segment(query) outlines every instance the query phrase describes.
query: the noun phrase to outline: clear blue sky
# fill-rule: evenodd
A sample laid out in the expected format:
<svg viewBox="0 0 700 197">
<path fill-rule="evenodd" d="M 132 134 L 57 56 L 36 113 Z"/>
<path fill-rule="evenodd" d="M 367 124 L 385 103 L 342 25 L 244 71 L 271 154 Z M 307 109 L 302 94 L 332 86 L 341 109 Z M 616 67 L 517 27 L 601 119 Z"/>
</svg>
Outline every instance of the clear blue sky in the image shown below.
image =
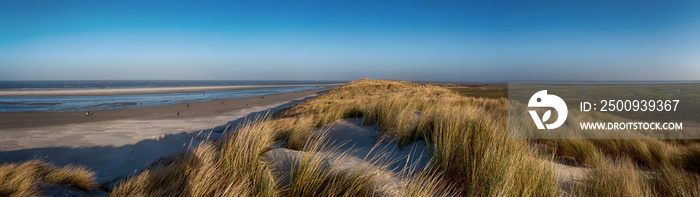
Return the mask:
<svg viewBox="0 0 700 197">
<path fill-rule="evenodd" d="M 476 1 L 441 2 L 389 1 L 235 1 L 226 3 L 194 1 L 45 1 L 0 1 L 0 80 L 192 79 L 241 80 L 257 79 L 302 80 L 353 80 L 366 77 L 378 79 L 486 81 L 529 80 L 700 80 L 700 4 L 692 1 Z"/>
</svg>

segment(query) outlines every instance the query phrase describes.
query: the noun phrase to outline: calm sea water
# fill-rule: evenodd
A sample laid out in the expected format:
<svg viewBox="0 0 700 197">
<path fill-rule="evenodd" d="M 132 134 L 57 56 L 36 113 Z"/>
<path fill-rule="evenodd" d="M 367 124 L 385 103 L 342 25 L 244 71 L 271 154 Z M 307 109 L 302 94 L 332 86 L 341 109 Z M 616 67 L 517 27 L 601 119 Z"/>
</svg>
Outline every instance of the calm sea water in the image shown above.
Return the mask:
<svg viewBox="0 0 700 197">
<path fill-rule="evenodd" d="M 220 99 L 233 98 L 257 97 L 267 95 L 317 89 L 324 87 L 317 85 L 274 88 L 198 92 L 194 93 L 177 93 L 155 94 L 95 96 L 59 96 L 37 97 L 0 97 L 0 113 L 40 111 L 53 112 L 92 111 L 114 109 L 131 109 L 136 108 L 208 101 Z M 266 85 L 292 85 L 315 84 L 328 84 L 345 83 L 341 81 L 1 81 L 0 86 L 0 91 L 12 91 L 46 89 L 92 89 L 160 87 L 208 86 Z"/>
</svg>

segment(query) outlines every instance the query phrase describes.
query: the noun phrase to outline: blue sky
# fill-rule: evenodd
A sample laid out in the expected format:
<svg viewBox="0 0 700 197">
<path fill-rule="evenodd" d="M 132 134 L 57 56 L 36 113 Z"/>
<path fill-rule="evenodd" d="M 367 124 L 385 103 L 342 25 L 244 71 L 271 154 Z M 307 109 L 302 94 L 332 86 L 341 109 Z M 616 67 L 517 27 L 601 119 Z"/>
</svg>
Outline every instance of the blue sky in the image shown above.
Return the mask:
<svg viewBox="0 0 700 197">
<path fill-rule="evenodd" d="M 0 80 L 98 80 L 129 79 L 302 80 L 354 80 L 362 78 L 443 81 L 581 80 L 700 80 L 700 4 L 692 1 L 451 1 L 240 1 L 227 2 L 163 1 L 35 1 L 0 1 Z"/>
</svg>

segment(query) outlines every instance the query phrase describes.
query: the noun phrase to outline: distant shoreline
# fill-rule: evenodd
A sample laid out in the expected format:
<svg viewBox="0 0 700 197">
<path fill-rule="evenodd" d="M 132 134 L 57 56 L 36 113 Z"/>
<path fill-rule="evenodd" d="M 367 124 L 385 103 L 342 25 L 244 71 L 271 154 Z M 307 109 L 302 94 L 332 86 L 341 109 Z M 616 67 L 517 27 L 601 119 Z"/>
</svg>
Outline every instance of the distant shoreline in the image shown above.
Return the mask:
<svg viewBox="0 0 700 197">
<path fill-rule="evenodd" d="M 155 120 L 174 119 L 187 120 L 194 118 L 210 117 L 212 122 L 218 116 L 222 114 L 240 111 L 240 110 L 257 108 L 283 102 L 287 102 L 312 95 L 331 88 L 325 88 L 307 91 L 273 94 L 264 96 L 264 99 L 260 97 L 238 98 L 219 99 L 210 101 L 178 104 L 161 106 L 146 107 L 131 109 L 115 109 L 90 111 L 90 116 L 86 116 L 86 112 L 22 112 L 0 113 L 0 136 L 19 131 L 31 130 L 30 131 L 61 127 L 63 125 L 70 125 L 90 123 L 103 122 L 108 125 L 110 121 L 123 120 Z M 0 151 L 5 151 L 7 147 L 0 146 Z M 210 128 L 210 124 L 204 124 L 204 128 Z M 186 131 L 194 130 L 192 128 L 187 128 Z M 69 127 L 69 130 L 78 128 Z"/>
<path fill-rule="evenodd" d="M 0 113 L 0 163 L 25 161 L 34 158 L 42 158 L 57 165 L 78 164 L 83 165 L 97 172 L 97 182 L 103 183 L 131 175 L 137 169 L 144 169 L 159 158 L 178 154 L 187 149 L 189 145 L 204 140 L 219 139 L 225 127 L 234 128 L 239 124 L 263 115 L 273 112 L 315 96 L 331 88 L 268 95 L 261 97 L 223 99 L 203 102 L 131 109 L 91 111 L 88 117 L 85 112 L 36 112 Z"/>
<path fill-rule="evenodd" d="M 218 91 L 252 89 L 278 88 L 283 87 L 319 86 L 332 86 L 343 85 L 341 84 L 305 84 L 301 85 L 252 85 L 230 86 L 196 86 L 174 87 L 161 87 L 139 88 L 120 88 L 100 89 L 96 88 L 88 89 L 54 89 L 34 90 L 10 89 L 0 90 L 0 97 L 33 97 L 56 96 L 97 96 L 120 95 L 154 94 L 175 93 L 184 93 L 199 92 Z"/>
</svg>

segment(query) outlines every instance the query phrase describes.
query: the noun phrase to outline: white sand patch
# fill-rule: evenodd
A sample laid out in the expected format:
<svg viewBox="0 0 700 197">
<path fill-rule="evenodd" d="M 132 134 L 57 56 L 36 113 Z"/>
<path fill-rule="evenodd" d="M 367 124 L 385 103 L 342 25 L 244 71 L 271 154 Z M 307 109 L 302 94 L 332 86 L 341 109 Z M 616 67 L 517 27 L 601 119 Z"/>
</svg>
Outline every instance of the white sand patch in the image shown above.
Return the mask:
<svg viewBox="0 0 700 197">
<path fill-rule="evenodd" d="M 336 121 L 314 131 L 318 133 L 324 133 L 332 146 L 339 148 L 337 152 L 325 159 L 321 165 L 322 169 L 328 168 L 332 174 L 339 174 L 345 172 L 354 172 L 360 170 L 375 174 L 376 186 L 381 195 L 398 196 L 402 188 L 406 183 L 402 178 L 401 174 L 411 172 L 411 168 L 422 170 L 428 165 L 431 157 L 428 153 L 428 148 L 424 141 L 414 142 L 400 149 L 397 143 L 387 139 L 382 139 L 380 130 L 374 126 L 361 126 L 362 119 L 356 118 Z M 306 157 L 308 153 L 284 148 L 276 148 L 263 154 L 263 159 L 271 165 L 273 172 L 281 187 L 290 183 L 289 175 L 295 171 L 295 166 Z M 385 160 L 394 162 L 386 170 L 368 167 L 372 161 L 382 155 L 386 156 Z M 339 152 L 347 152 L 347 156 L 343 157 Z"/>
<path fill-rule="evenodd" d="M 136 143 L 145 139 L 158 139 L 166 135 L 187 132 L 207 131 L 217 126 L 225 124 L 232 120 L 235 120 L 254 112 L 261 111 L 279 106 L 284 103 L 277 103 L 270 105 L 247 108 L 242 110 L 225 113 L 212 116 L 207 116 L 188 118 L 183 118 L 148 120 L 128 119 L 64 125 L 38 128 L 22 129 L 14 129 L 11 131 L 0 131 L 0 136 L 3 140 L 7 140 L 11 139 L 16 140 L 16 146 L 10 147 L 2 147 L 0 151 L 8 151 L 35 148 L 54 147 L 73 147 L 96 146 L 121 146 Z M 13 137 L 19 135 L 22 137 Z"/>
<path fill-rule="evenodd" d="M 334 143 L 330 146 L 339 146 L 339 151 L 346 151 L 350 152 L 352 156 L 362 159 L 369 159 L 379 156 L 379 154 L 388 154 L 389 160 L 396 161 L 389 167 L 396 172 L 399 172 L 408 166 L 413 165 L 421 169 L 427 166 L 431 157 L 428 153 L 428 149 L 425 141 L 421 140 L 416 142 L 411 143 L 402 148 L 399 148 L 397 142 L 388 138 L 383 138 L 380 129 L 376 125 L 366 126 L 362 126 L 362 118 L 353 118 L 351 119 L 339 120 L 316 130 L 316 132 L 325 132 L 329 141 Z M 377 147 L 373 149 L 376 144 Z"/>
</svg>

